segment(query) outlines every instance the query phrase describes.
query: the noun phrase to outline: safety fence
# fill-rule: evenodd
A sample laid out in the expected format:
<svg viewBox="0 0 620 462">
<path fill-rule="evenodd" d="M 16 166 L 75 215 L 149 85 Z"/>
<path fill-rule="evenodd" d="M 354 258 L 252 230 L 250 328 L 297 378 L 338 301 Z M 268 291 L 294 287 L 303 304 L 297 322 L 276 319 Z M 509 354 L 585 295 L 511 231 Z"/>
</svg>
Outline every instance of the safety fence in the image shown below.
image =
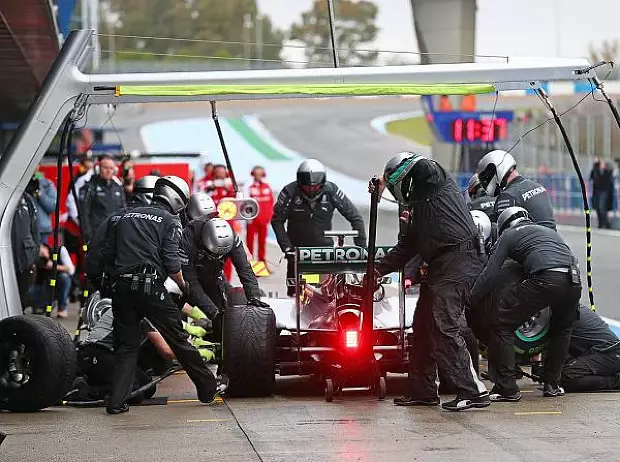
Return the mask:
<svg viewBox="0 0 620 462">
<path fill-rule="evenodd" d="M 550 197 L 556 213 L 563 214 L 583 214 L 583 201 L 579 181 L 577 176 L 573 174 L 547 174 L 545 175 L 527 175 L 528 178 L 541 184 L 546 188 Z M 611 210 L 616 211 L 620 198 L 620 179 L 615 177 L 613 191 L 611 191 L 612 203 Z M 462 191 L 466 190 L 471 173 L 457 173 L 455 178 Z M 591 183 L 588 186 L 588 196 L 591 209 L 594 207 L 591 203 L 592 192 Z M 584 172 L 586 182 L 589 177 L 589 172 Z"/>
</svg>

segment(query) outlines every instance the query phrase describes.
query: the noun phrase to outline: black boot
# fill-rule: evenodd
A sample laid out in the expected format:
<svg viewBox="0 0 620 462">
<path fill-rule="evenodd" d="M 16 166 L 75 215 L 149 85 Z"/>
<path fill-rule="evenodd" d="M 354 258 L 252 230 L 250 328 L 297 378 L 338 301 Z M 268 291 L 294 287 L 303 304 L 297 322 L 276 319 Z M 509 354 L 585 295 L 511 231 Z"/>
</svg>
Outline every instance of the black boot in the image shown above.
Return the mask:
<svg viewBox="0 0 620 462">
<path fill-rule="evenodd" d="M 489 393 L 485 391 L 476 395 L 467 397 L 465 396 L 457 396 L 454 400 L 447 402 L 441 404 L 442 408 L 451 411 L 459 411 L 466 410 L 472 408 L 483 408 L 488 407 L 491 403 L 489 396 Z"/>
<path fill-rule="evenodd" d="M 543 396 L 546 397 L 557 397 L 564 396 L 565 392 L 563 388 L 558 385 L 554 383 L 545 383 L 543 386 Z"/>
<path fill-rule="evenodd" d="M 121 414 L 129 411 L 129 405 L 125 403 L 120 406 L 116 407 L 108 406 L 106 407 L 106 411 L 108 414 L 115 415 Z"/>
</svg>

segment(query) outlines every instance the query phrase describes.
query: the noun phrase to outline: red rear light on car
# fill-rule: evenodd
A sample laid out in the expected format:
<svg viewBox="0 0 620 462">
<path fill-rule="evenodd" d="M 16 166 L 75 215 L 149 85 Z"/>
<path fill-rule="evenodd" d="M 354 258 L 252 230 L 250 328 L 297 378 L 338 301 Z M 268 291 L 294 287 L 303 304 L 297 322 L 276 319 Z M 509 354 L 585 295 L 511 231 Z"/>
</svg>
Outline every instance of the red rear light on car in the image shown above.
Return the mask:
<svg viewBox="0 0 620 462">
<path fill-rule="evenodd" d="M 359 343 L 359 332 L 356 330 L 346 330 L 345 333 L 345 344 L 346 348 L 349 348 L 354 349 L 358 347 Z"/>
</svg>

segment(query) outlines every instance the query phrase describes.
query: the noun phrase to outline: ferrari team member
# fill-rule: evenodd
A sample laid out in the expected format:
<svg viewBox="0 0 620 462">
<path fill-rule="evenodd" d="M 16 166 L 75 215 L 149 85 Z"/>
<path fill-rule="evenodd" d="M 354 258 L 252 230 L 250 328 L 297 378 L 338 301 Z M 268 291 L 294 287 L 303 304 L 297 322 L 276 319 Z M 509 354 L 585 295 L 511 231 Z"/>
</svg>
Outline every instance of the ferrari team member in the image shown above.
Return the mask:
<svg viewBox="0 0 620 462">
<path fill-rule="evenodd" d="M 209 319 L 213 320 L 219 312 L 226 308 L 226 294 L 230 286 L 228 282 L 223 276 L 224 261 L 229 258 L 233 263 L 245 292 L 248 305 L 262 307 L 270 306 L 260 300 L 260 289 L 256 278 L 248 261 L 242 241 L 226 221 L 219 218 L 202 217 L 190 222 L 184 230 L 182 236 L 180 253 L 183 273 L 189 283 L 190 290 L 186 297 L 188 303 L 195 306 L 207 315 Z"/>
<path fill-rule="evenodd" d="M 153 197 L 153 192 L 156 182 L 159 178 L 155 176 L 148 175 L 141 178 L 135 182 L 133 194 L 126 208 L 121 209 L 106 218 L 102 224 L 97 228 L 90 242 L 85 261 L 85 272 L 92 286 L 97 290 L 105 290 L 108 288 L 101 285 L 107 285 L 107 281 L 111 268 L 105 268 L 103 264 L 102 256 L 106 254 L 107 249 L 110 245 L 110 237 L 112 233 L 112 227 L 118 222 L 125 212 L 136 207 L 145 206 L 150 205 Z"/>
<path fill-rule="evenodd" d="M 340 188 L 332 182 L 326 181 L 326 172 L 322 163 L 314 159 L 309 159 L 302 162 L 297 171 L 297 181 L 288 184 L 281 190 L 274 208 L 274 214 L 271 222 L 280 248 L 288 258 L 287 273 L 287 292 L 289 296 L 293 296 L 296 288 L 288 282 L 295 277 L 294 261 L 291 257 L 295 247 L 310 246 L 333 246 L 333 239 L 324 237 L 324 232 L 332 229 L 333 211 L 338 210 L 341 215 L 350 222 L 352 229 L 358 232 L 358 236 L 354 239 L 355 245 L 366 247 L 366 237 L 363 218 L 358 210 Z"/>
<path fill-rule="evenodd" d="M 246 230 L 247 234 L 246 239 L 248 250 L 250 255 L 254 256 L 255 241 L 257 240 L 257 256 L 259 261 L 266 262 L 266 243 L 268 227 L 273 216 L 274 194 L 269 184 L 264 181 L 266 175 L 264 168 L 260 166 L 257 166 L 252 169 L 251 173 L 253 181 L 249 189 L 249 196 L 258 202 L 258 215 L 255 219 L 248 222 Z"/>
<path fill-rule="evenodd" d="M 502 150 L 495 150 L 483 156 L 478 165 L 478 174 L 480 183 L 489 195 L 497 197 L 494 208 L 492 220 L 496 222 L 503 211 L 509 207 L 516 206 L 524 208 L 535 223 L 556 230 L 556 224 L 550 199 L 544 186 L 523 177 L 516 170 L 517 163 L 512 155 Z"/>
<path fill-rule="evenodd" d="M 473 174 L 468 183 L 468 196 L 471 200 L 467 203 L 471 212 L 476 210 L 484 212 L 489 218 L 493 217 L 495 202 L 495 198 L 488 195 L 480 183 L 478 174 Z"/>
<path fill-rule="evenodd" d="M 196 387 L 199 400 L 205 403 L 212 403 L 218 390 L 218 383 L 203 361 L 199 352 L 187 342 L 188 335 L 183 329 L 180 313 L 164 286 L 164 282 L 167 276 L 174 280 L 184 293 L 189 293 L 189 286 L 183 276 L 179 254 L 181 235 L 181 226 L 178 215 L 188 204 L 190 193 L 187 183 L 179 177 L 169 176 L 158 179 L 155 185 L 152 204 L 148 206 L 135 208 L 125 213 L 112 229 L 112 246 L 105 258 L 113 262 L 112 278 L 114 282 L 112 305 L 114 317 L 115 349 L 115 368 L 112 393 L 108 401 L 106 411 L 111 414 L 127 412 L 129 408 L 126 402 L 132 387 L 140 342 L 140 320 L 145 316 L 162 335 Z"/>
<path fill-rule="evenodd" d="M 470 290 L 483 266 L 483 260 L 477 249 L 477 231 L 462 194 L 453 180 L 437 162 L 411 152 L 402 152 L 387 162 L 379 188 L 387 187 L 396 200 L 410 209 L 407 228 L 396 245 L 376 267 L 378 276 L 390 273 L 403 267 L 413 256 L 418 255 L 428 264 L 428 281 L 422 285 L 413 320 L 413 336 L 409 353 L 409 388 L 406 396 L 394 400 L 395 405 L 436 405 L 440 404 L 436 382 L 437 372 L 451 381 L 458 391 L 456 399 L 442 404 L 442 408 L 453 411 L 487 407 L 490 403 L 488 392 L 475 373 L 461 330 L 465 306 Z M 371 191 L 375 187 L 371 181 Z"/>
<path fill-rule="evenodd" d="M 525 277 L 522 283 L 514 286 L 500 301 L 490 319 L 492 330 L 489 342 L 489 360 L 494 370 L 495 385 L 491 393 L 491 401 L 519 402 L 521 396 L 515 373 L 514 331 L 532 316 L 547 306 L 551 308 L 550 342 L 543 374 L 543 394 L 547 397 L 564 396 L 564 390 L 559 386 L 562 367 L 567 357 L 572 325 L 578 314 L 581 285 L 577 260 L 559 234 L 547 227 L 535 224 L 523 207 L 509 207 L 502 212 L 498 220 L 499 239 L 484 271 L 477 280 L 471 295 L 471 304 L 476 305 L 492 288 L 505 260 L 509 257 L 522 266 Z"/>
<path fill-rule="evenodd" d="M 114 160 L 109 156 L 102 156 L 99 161 L 98 170 L 80 191 L 81 209 L 81 215 L 79 218 L 82 224 L 82 228 L 84 235 L 84 240 L 88 243 L 101 223 L 109 216 L 113 213 L 126 207 L 125 192 L 123 186 L 121 186 L 114 180 L 116 167 Z"/>
</svg>

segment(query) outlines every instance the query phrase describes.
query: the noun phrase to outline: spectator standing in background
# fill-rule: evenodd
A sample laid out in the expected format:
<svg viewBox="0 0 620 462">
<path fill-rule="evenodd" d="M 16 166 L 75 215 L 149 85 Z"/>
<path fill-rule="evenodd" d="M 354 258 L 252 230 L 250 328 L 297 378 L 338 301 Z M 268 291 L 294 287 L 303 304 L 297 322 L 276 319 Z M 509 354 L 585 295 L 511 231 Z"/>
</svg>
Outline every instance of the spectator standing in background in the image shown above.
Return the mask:
<svg viewBox="0 0 620 462">
<path fill-rule="evenodd" d="M 271 221 L 273 214 L 274 199 L 273 192 L 269 184 L 264 181 L 266 174 L 264 168 L 260 166 L 257 166 L 252 169 L 251 174 L 253 181 L 249 188 L 249 196 L 257 201 L 259 206 L 258 215 L 255 219 L 247 223 L 247 234 L 246 239 L 249 252 L 254 258 L 255 239 L 258 240 L 257 256 L 259 261 L 266 262 L 266 242 L 268 227 Z"/>
<path fill-rule="evenodd" d="M 120 172 L 122 177 L 123 185 L 125 193 L 125 199 L 127 203 L 133 194 L 134 187 L 136 178 L 135 177 L 135 171 L 133 166 L 133 162 L 127 158 L 121 162 L 121 170 Z"/>
<path fill-rule="evenodd" d="M 39 258 L 36 267 L 36 271 L 35 281 L 30 290 L 30 296 L 32 300 L 34 313 L 43 313 L 51 297 L 49 282 L 52 276 L 53 261 L 52 260 L 52 250 L 49 245 L 41 242 L 39 252 Z M 75 269 L 68 252 L 64 246 L 60 246 L 59 251 L 59 258 L 57 269 L 56 292 L 58 305 L 57 314 L 57 318 L 67 318 L 67 308 L 71 286 L 71 280 L 74 273 Z"/>
<path fill-rule="evenodd" d="M 119 185 L 118 178 L 116 178 L 116 166 L 114 160 L 109 156 L 105 155 L 100 157 L 95 173 L 87 184 L 80 190 L 81 212 L 80 218 L 84 235 L 84 240 L 87 244 L 99 226 L 108 216 L 122 208 L 126 207 L 126 201 L 123 187 Z"/>
<path fill-rule="evenodd" d="M 596 156 L 590 176 L 592 183 L 592 200 L 593 206 L 597 213 L 598 223 L 599 228 L 607 229 L 611 227 L 608 216 L 608 212 L 612 209 L 611 205 L 613 197 L 613 174 L 612 170 L 608 168 L 607 164 Z"/>
<path fill-rule="evenodd" d="M 41 241 L 46 243 L 53 230 L 50 214 L 54 213 L 57 197 L 57 193 L 55 185 L 51 181 L 44 177 L 43 173 L 37 171 L 27 186 L 26 191 L 35 199 L 35 203 L 37 210 L 37 223 Z"/>
</svg>

